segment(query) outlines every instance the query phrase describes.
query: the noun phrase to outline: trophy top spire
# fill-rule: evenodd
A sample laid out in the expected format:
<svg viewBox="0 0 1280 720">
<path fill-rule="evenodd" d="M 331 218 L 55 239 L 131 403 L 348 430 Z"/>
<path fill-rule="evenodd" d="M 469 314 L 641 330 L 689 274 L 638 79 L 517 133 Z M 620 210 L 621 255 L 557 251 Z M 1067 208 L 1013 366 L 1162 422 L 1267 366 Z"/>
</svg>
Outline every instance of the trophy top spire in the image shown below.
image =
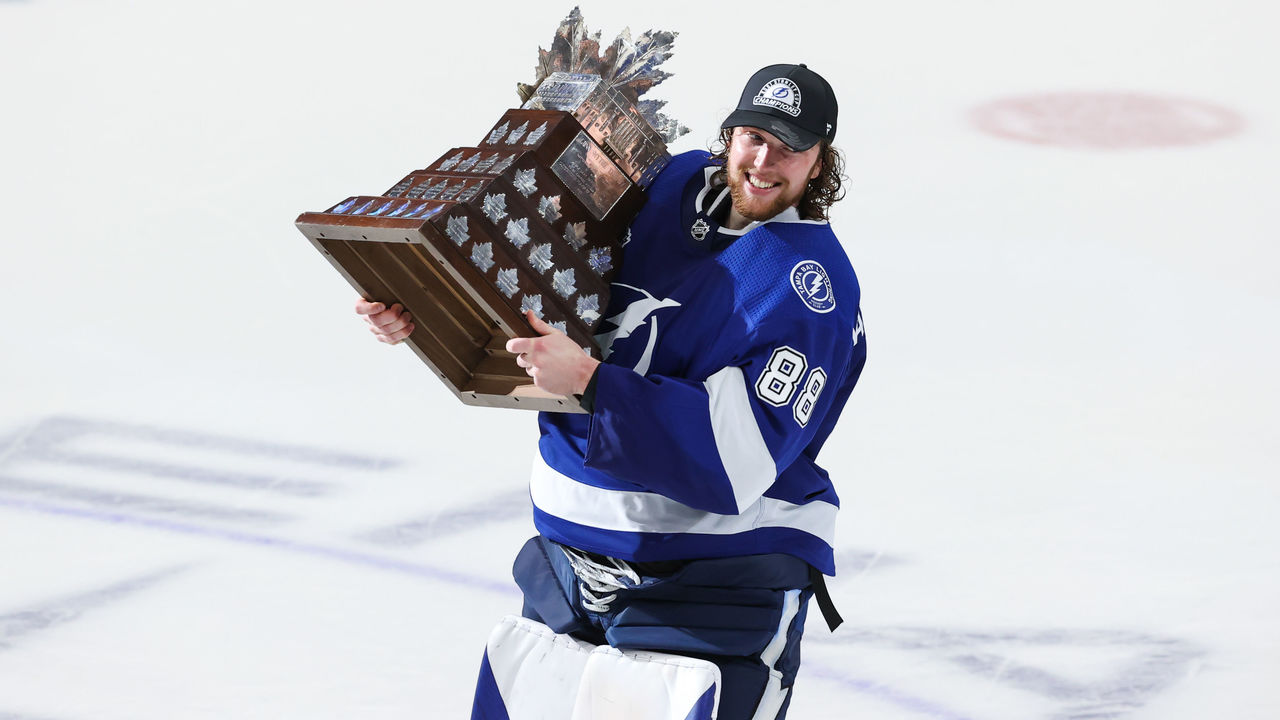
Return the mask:
<svg viewBox="0 0 1280 720">
<path fill-rule="evenodd" d="M 579 9 L 576 5 L 558 27 L 549 50 L 540 47 L 535 82 L 531 85 L 519 83 L 518 88 L 522 102 L 526 102 L 546 78 L 555 73 L 599 76 L 607 88 L 616 90 L 633 103 L 644 118 L 669 143 L 688 132 L 688 128 L 659 112 L 666 101 L 640 99 L 646 92 L 673 75 L 658 68 L 673 54 L 674 41 L 678 33 L 664 30 L 647 30 L 634 40 L 626 27 L 601 54 L 600 31 L 590 33 Z"/>
</svg>

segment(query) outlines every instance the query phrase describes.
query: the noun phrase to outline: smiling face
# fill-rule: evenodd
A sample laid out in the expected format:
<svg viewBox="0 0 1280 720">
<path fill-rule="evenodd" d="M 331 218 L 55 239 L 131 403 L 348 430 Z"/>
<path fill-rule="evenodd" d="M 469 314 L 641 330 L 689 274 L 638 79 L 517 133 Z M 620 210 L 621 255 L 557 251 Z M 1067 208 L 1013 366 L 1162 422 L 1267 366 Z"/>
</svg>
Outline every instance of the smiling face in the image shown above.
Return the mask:
<svg viewBox="0 0 1280 720">
<path fill-rule="evenodd" d="M 821 143 L 801 152 L 792 150 L 775 136 L 764 130 L 752 127 L 735 127 L 729 148 L 726 177 L 732 200 L 732 206 L 726 226 L 732 229 L 741 229 L 752 221 L 762 221 L 773 217 L 787 208 L 798 204 L 806 191 L 807 183 L 818 176 L 821 170 Z"/>
</svg>

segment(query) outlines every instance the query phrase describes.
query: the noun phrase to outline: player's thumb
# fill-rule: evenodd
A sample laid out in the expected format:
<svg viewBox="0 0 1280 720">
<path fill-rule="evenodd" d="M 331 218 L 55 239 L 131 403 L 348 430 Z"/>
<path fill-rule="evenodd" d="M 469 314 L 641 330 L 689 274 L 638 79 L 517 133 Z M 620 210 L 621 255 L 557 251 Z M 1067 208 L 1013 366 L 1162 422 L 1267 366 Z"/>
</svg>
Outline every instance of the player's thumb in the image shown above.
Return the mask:
<svg viewBox="0 0 1280 720">
<path fill-rule="evenodd" d="M 545 322 L 535 314 L 531 309 L 526 312 L 526 317 L 531 327 L 537 332 L 542 335 L 547 335 L 559 332 L 560 331 Z"/>
</svg>

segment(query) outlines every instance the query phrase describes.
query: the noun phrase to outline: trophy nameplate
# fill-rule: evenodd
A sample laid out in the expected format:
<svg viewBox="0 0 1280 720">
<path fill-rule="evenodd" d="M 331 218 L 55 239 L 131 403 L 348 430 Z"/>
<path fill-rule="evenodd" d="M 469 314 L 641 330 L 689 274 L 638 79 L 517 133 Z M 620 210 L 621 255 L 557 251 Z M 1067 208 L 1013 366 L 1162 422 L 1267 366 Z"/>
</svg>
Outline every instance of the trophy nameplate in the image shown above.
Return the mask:
<svg viewBox="0 0 1280 720">
<path fill-rule="evenodd" d="M 324 211 L 302 213 L 295 225 L 363 297 L 388 304 L 401 303 L 412 315 L 415 329 L 404 342 L 467 404 L 582 413 L 575 398 L 552 395 L 537 388 L 504 346 L 509 338 L 536 336 L 523 316 L 529 310 L 599 358 L 594 332 L 608 303 L 609 285 L 621 259 L 621 238 L 644 201 L 643 191 L 669 160 L 665 143 L 687 130 L 653 111 L 646 115 L 637 110 L 638 95 L 667 76 L 653 72 L 652 49 L 647 74 L 598 61 L 578 67 L 564 60 L 566 39 L 577 36 L 587 48 L 600 37 L 586 35 L 576 8 L 559 30 L 551 53 L 542 52 L 537 87 L 522 86 L 524 106 L 509 110 L 472 146 L 454 147 L 425 168 L 411 172 L 382 194 L 349 197 Z M 641 59 L 629 37 L 620 36 L 610 52 L 616 63 Z M 644 34 L 641 43 L 670 42 L 675 34 Z M 630 81 L 610 81 L 613 71 Z M 604 71 L 607 77 L 576 70 Z"/>
</svg>

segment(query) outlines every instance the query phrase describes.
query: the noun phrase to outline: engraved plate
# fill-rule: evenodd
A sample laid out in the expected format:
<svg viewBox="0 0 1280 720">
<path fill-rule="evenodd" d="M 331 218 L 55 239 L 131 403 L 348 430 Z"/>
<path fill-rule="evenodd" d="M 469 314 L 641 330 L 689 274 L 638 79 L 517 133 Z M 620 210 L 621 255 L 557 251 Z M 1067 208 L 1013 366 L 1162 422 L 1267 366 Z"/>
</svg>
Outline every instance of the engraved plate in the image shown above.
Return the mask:
<svg viewBox="0 0 1280 720">
<path fill-rule="evenodd" d="M 543 304 L 541 295 L 526 295 L 522 298 L 521 307 L 521 312 L 526 312 L 531 311 L 539 318 L 543 318 Z"/>
<path fill-rule="evenodd" d="M 471 262 L 479 268 L 483 272 L 487 272 L 494 264 L 492 243 L 487 242 L 474 244 L 471 256 Z"/>
<path fill-rule="evenodd" d="M 529 133 L 528 137 L 525 139 L 524 144 L 529 146 L 536 145 L 538 141 L 544 137 L 547 131 L 547 122 L 544 122 L 533 131 Z"/>
<path fill-rule="evenodd" d="M 550 243 L 536 244 L 531 249 L 529 255 L 529 262 L 538 272 L 545 272 L 553 267 L 554 264 L 551 255 L 552 249 Z"/>
<path fill-rule="evenodd" d="M 504 268 L 498 270 L 496 287 L 508 298 L 512 298 L 519 291 L 518 278 L 518 271 L 514 268 Z"/>
<path fill-rule="evenodd" d="M 540 83 L 534 95 L 523 105 L 523 109 L 554 110 L 573 112 L 587 99 L 601 82 L 600 75 L 555 72 Z"/>
<path fill-rule="evenodd" d="M 579 222 L 567 224 L 564 234 L 565 241 L 576 251 L 580 251 L 586 244 L 586 222 Z"/>
<path fill-rule="evenodd" d="M 387 214 L 387 217 L 399 217 L 417 205 L 411 202 L 406 201 Z"/>
<path fill-rule="evenodd" d="M 567 322 L 563 320 L 549 323 L 549 325 L 562 333 L 567 333 Z"/>
<path fill-rule="evenodd" d="M 576 306 L 577 315 L 585 322 L 589 324 L 595 323 L 600 317 L 599 298 L 597 294 L 591 294 L 578 298 Z"/>
<path fill-rule="evenodd" d="M 553 224 L 560 219 L 560 196 L 543 196 L 539 202 L 539 212 L 542 216 L 549 224 Z"/>
<path fill-rule="evenodd" d="M 589 210 L 597 220 L 603 219 L 630 186 L 630 182 L 612 161 L 590 139 L 584 132 L 580 132 L 552 165 L 552 169 L 559 178 Z"/>
<path fill-rule="evenodd" d="M 515 176 L 512 183 L 523 196 L 529 197 L 537 191 L 535 170 L 531 168 L 516 171 Z"/>
<path fill-rule="evenodd" d="M 506 141 L 507 144 L 517 144 L 527 131 L 528 126 L 528 122 L 526 121 L 510 133 Z"/>
<path fill-rule="evenodd" d="M 448 218 L 446 225 L 446 233 L 454 242 L 459 247 L 463 245 L 469 238 L 468 218 L 465 216 L 452 216 Z"/>
<path fill-rule="evenodd" d="M 528 218 L 514 218 L 508 222 L 504 235 L 516 248 L 523 248 L 530 240 L 528 224 Z"/>
<path fill-rule="evenodd" d="M 591 268 L 598 274 L 602 275 L 612 269 L 612 264 L 611 251 L 607 248 L 595 248 L 590 251 L 588 261 Z"/>
<path fill-rule="evenodd" d="M 336 206 L 328 212 L 335 214 L 344 214 L 353 207 L 358 202 L 358 198 L 351 198 Z"/>
<path fill-rule="evenodd" d="M 375 198 L 374 200 L 370 200 L 361 205 L 357 208 L 351 211 L 351 214 L 356 215 L 360 215 L 366 213 L 377 201 Z"/>
<path fill-rule="evenodd" d="M 506 134 L 509 128 L 509 124 L 505 121 L 491 132 L 488 138 L 488 144 L 492 145 L 498 143 Z"/>
<path fill-rule="evenodd" d="M 555 271 L 552 284 L 554 291 L 562 297 L 566 299 L 576 292 L 575 271 L 571 268 L 566 270 L 559 270 Z"/>
<path fill-rule="evenodd" d="M 438 169 L 442 171 L 449 171 L 461 161 L 464 155 L 463 151 L 459 151 L 458 153 L 441 163 Z"/>
<path fill-rule="evenodd" d="M 483 202 L 483 212 L 489 218 L 491 222 L 496 223 L 506 216 L 507 212 L 505 198 L 505 194 L 487 194 Z"/>
<path fill-rule="evenodd" d="M 387 201 L 368 214 L 375 216 L 383 215 L 390 211 L 394 205 L 394 201 Z"/>
<path fill-rule="evenodd" d="M 508 155 L 503 157 L 497 162 L 493 168 L 493 174 L 500 174 L 509 168 L 514 161 L 516 156 L 514 155 Z"/>
<path fill-rule="evenodd" d="M 476 164 L 482 153 L 478 152 L 469 156 L 457 165 L 456 170 L 458 172 L 465 172 L 471 170 Z"/>
</svg>

